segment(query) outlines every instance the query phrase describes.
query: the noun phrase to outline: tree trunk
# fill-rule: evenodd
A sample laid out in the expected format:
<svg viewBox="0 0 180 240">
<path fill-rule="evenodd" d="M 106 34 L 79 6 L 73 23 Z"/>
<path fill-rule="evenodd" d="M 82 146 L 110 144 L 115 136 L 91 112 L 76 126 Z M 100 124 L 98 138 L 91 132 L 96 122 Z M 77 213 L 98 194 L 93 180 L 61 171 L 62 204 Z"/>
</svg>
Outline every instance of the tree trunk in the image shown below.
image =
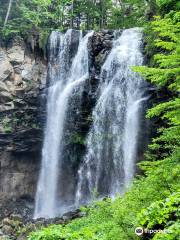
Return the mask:
<svg viewBox="0 0 180 240">
<path fill-rule="evenodd" d="M 8 20 L 11 9 L 13 0 L 9 0 L 8 9 L 6 15 L 6 17 L 4 23 L 4 29 L 6 25 Z"/>
<path fill-rule="evenodd" d="M 74 0 L 72 0 L 72 4 L 71 17 L 71 28 L 75 27 L 74 26 L 74 15 L 73 17 L 74 13 Z"/>
</svg>

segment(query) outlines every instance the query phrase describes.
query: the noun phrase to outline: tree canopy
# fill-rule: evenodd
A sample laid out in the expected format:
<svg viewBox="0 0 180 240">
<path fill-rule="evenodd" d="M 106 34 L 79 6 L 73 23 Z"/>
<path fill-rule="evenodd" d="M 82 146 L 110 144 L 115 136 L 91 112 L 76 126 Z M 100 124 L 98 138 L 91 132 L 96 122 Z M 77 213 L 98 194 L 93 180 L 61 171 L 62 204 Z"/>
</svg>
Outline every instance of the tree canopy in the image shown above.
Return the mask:
<svg viewBox="0 0 180 240">
<path fill-rule="evenodd" d="M 17 34 L 27 34 L 28 30 L 33 29 L 39 31 L 50 31 L 54 29 L 65 30 L 68 28 L 84 29 L 93 29 L 112 28 L 110 29 L 124 28 L 138 26 L 143 26 L 145 20 L 153 9 L 153 1 L 131 0 L 116 1 L 112 0 L 11 0 L 7 1 L 1 0 L 1 10 L 0 26 L 2 34 L 6 36 Z"/>
</svg>

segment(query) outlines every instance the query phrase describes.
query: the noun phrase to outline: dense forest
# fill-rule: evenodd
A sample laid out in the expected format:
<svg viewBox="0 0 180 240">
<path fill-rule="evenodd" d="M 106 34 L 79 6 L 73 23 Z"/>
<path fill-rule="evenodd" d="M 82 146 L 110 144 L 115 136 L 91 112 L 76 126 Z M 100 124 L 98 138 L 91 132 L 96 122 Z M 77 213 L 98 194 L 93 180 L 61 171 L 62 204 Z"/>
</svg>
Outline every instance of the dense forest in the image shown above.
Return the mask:
<svg viewBox="0 0 180 240">
<path fill-rule="evenodd" d="M 128 190 L 123 196 L 117 196 L 115 199 L 107 198 L 101 201 L 94 201 L 89 207 L 82 207 L 83 218 L 76 219 L 65 225 L 52 225 L 30 233 L 27 239 L 32 240 L 44 239 L 49 240 L 65 239 L 70 240 L 80 239 L 85 240 L 95 239 L 100 240 L 122 240 L 139 239 L 135 232 L 135 228 L 151 229 L 153 232 L 145 232 L 140 239 L 166 240 L 178 240 L 180 236 L 180 215 L 179 211 L 180 197 L 180 103 L 179 95 L 180 87 L 180 2 L 175 0 L 61 0 L 0 0 L 1 5 L 0 14 L 0 41 L 5 42 L 14 37 L 20 36 L 27 39 L 31 33 L 37 38 L 37 43 L 44 52 L 47 39 L 51 31 L 56 30 L 65 32 L 67 29 L 72 28 L 80 30 L 123 29 L 135 27 L 142 27 L 144 32 L 144 53 L 146 56 L 146 66 L 133 67 L 133 71 L 137 72 L 150 84 L 154 100 L 146 113 L 146 118 L 152 122 L 152 134 L 144 159 L 137 164 L 139 174 L 134 178 L 132 186 Z M 163 230 L 156 233 L 152 230 Z"/>
<path fill-rule="evenodd" d="M 134 1 L 133 4 L 130 0 L 124 1 L 99 0 L 91 1 L 75 1 L 34 1 L 2 1 L 1 16 L 1 27 L 6 26 L 6 28 L 14 30 L 13 33 L 18 32 L 18 24 L 21 23 L 19 30 L 19 32 L 26 32 L 33 27 L 38 29 L 45 30 L 59 29 L 61 30 L 69 28 L 69 27 L 81 29 L 117 28 L 120 27 L 132 26 L 132 25 L 136 19 L 138 25 L 142 25 L 146 18 L 145 17 L 152 17 L 153 12 L 156 8 L 155 1 Z"/>
</svg>

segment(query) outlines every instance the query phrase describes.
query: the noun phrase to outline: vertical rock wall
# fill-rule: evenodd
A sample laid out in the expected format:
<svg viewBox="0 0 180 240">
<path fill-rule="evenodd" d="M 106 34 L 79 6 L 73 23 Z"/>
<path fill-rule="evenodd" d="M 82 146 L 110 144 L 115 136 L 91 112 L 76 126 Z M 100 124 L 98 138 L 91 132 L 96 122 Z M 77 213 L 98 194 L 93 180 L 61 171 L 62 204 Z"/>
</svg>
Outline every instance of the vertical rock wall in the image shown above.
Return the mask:
<svg viewBox="0 0 180 240">
<path fill-rule="evenodd" d="M 43 135 L 43 131 L 42 131 L 45 120 L 45 104 L 43 100 L 43 96 L 46 83 L 46 74 L 47 70 L 46 61 L 39 55 L 41 54 L 33 52 L 29 46 L 21 39 L 14 39 L 8 42 L 7 47 L 0 48 L 0 203 L 6 200 L 11 199 L 15 200 L 19 198 L 27 197 L 31 197 L 34 195 L 39 165 L 41 147 Z"/>
</svg>

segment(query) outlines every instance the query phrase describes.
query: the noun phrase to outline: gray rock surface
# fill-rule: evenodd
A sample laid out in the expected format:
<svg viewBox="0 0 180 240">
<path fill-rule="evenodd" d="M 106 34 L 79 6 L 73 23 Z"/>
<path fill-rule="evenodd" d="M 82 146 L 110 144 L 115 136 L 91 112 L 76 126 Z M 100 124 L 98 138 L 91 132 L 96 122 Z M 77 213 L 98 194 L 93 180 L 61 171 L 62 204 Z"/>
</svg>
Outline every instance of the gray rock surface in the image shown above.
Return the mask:
<svg viewBox="0 0 180 240">
<path fill-rule="evenodd" d="M 7 80 L 8 76 L 9 78 L 10 76 L 13 72 L 13 68 L 9 61 L 8 60 L 7 55 L 1 48 L 0 51 L 0 83 L 1 83 Z"/>
<path fill-rule="evenodd" d="M 40 160 L 40 154 L 43 136 L 43 128 L 45 120 L 45 112 L 46 104 L 42 101 L 43 97 L 43 92 L 46 86 L 47 65 L 45 60 L 38 54 L 33 53 L 28 47 L 22 39 L 15 40 L 5 48 L 0 48 L 0 204 L 9 199 L 17 199 L 26 196 L 34 196 Z"/>
<path fill-rule="evenodd" d="M 43 228 L 41 227 L 46 227 L 52 224 L 61 224 L 65 225 L 73 219 L 80 218 L 85 215 L 77 209 L 78 210 L 72 211 L 74 212 L 69 212 L 61 217 L 52 219 L 44 219 L 42 218 L 34 220 L 32 219 L 24 219 L 21 215 L 15 214 L 11 214 L 7 217 L 1 219 L 0 224 L 0 240 L 3 239 L 14 240 L 12 239 L 19 240 L 23 240 L 27 239 L 27 236 L 33 231 L 38 231 L 36 230 Z"/>
</svg>

